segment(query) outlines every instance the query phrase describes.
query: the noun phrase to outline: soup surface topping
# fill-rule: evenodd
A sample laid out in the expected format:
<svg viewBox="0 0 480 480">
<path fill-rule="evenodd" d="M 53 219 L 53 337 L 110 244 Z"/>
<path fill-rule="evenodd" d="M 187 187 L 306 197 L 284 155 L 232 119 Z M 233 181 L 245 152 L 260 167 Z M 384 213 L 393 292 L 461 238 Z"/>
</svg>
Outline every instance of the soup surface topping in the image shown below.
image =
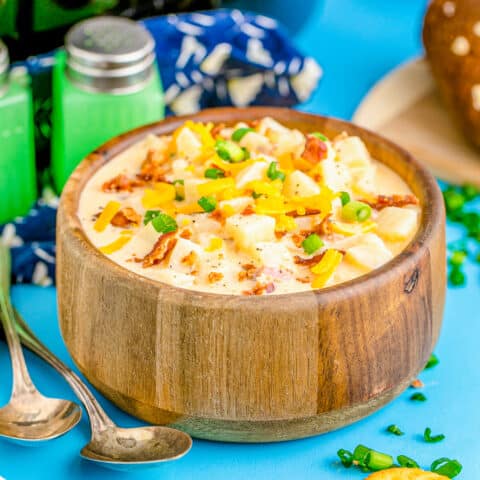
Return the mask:
<svg viewBox="0 0 480 480">
<path fill-rule="evenodd" d="M 149 278 L 179 287 L 222 294 L 263 295 L 288 293 L 321 288 L 353 279 L 381 266 L 405 248 L 417 231 L 420 213 L 419 203 L 405 182 L 392 170 L 373 159 L 360 138 L 343 134 L 330 139 L 320 132 L 302 133 L 267 117 L 257 121 L 230 126 L 187 122 L 170 135 L 148 136 L 120 154 L 98 170 L 87 183 L 81 195 L 78 214 L 88 238 L 100 251 L 122 267 Z"/>
</svg>

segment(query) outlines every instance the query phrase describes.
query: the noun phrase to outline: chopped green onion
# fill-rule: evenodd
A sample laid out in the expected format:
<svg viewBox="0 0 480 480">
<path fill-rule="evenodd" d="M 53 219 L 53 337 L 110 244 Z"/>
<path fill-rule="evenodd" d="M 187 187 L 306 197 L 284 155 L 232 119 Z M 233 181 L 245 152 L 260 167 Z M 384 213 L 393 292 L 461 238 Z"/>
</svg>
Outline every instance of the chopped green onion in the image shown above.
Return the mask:
<svg viewBox="0 0 480 480">
<path fill-rule="evenodd" d="M 371 207 L 367 204 L 362 202 L 356 201 L 351 201 L 342 207 L 342 217 L 347 221 L 352 222 L 356 221 L 359 222 L 363 222 L 369 219 L 371 215 L 372 211 Z"/>
<path fill-rule="evenodd" d="M 439 361 L 438 357 L 434 354 L 432 353 L 424 368 L 426 371 L 426 369 L 430 369 L 438 365 Z"/>
<path fill-rule="evenodd" d="M 374 450 L 370 450 L 367 454 L 366 459 L 366 466 L 371 470 L 382 470 L 390 468 L 393 466 L 394 461 L 393 457 L 387 454 L 379 452 Z"/>
<path fill-rule="evenodd" d="M 324 243 L 320 237 L 316 234 L 315 233 L 311 234 L 303 240 L 302 244 L 301 244 L 304 250 L 308 255 L 312 254 L 322 247 Z"/>
<path fill-rule="evenodd" d="M 278 170 L 277 169 L 277 162 L 271 162 L 267 170 L 267 177 L 271 179 L 272 180 L 280 179 L 284 181 L 286 177 L 285 173 Z"/>
<path fill-rule="evenodd" d="M 248 152 L 235 143 L 230 141 L 224 140 L 217 140 L 215 144 L 215 149 L 220 158 L 224 160 L 232 163 L 236 163 L 244 161 L 248 156 Z"/>
<path fill-rule="evenodd" d="M 449 274 L 448 278 L 450 285 L 455 286 L 461 286 L 465 285 L 466 281 L 466 277 L 463 271 L 458 267 L 452 267 L 452 268 Z"/>
<path fill-rule="evenodd" d="M 184 188 L 184 180 L 182 179 L 177 179 L 172 182 L 173 186 L 175 186 L 176 191 L 176 195 L 175 200 L 177 201 L 181 201 L 185 199 Z"/>
<path fill-rule="evenodd" d="M 431 428 L 427 427 L 425 430 L 424 435 L 424 440 L 428 443 L 435 443 L 443 441 L 445 439 L 445 435 L 441 434 L 440 434 L 433 436 L 431 434 Z"/>
<path fill-rule="evenodd" d="M 462 186 L 462 192 L 467 201 L 469 201 L 473 200 L 479 196 L 480 194 L 480 190 L 474 185 L 470 184 L 466 184 Z"/>
<path fill-rule="evenodd" d="M 204 174 L 205 178 L 215 179 L 222 178 L 225 176 L 225 172 L 223 170 L 216 168 L 209 168 L 205 170 Z"/>
<path fill-rule="evenodd" d="M 342 464 L 347 468 L 351 467 L 351 466 L 353 462 L 353 456 L 352 452 L 349 451 L 344 449 L 338 449 L 337 454 L 340 459 Z"/>
<path fill-rule="evenodd" d="M 419 392 L 418 392 L 411 395 L 410 400 L 415 401 L 421 402 L 425 402 L 427 399 L 427 398 L 423 393 Z"/>
<path fill-rule="evenodd" d="M 256 131 L 252 128 L 248 128 L 247 127 L 243 128 L 239 128 L 234 131 L 231 137 L 232 140 L 236 142 L 240 142 L 241 140 L 247 133 Z"/>
<path fill-rule="evenodd" d="M 397 425 L 393 424 L 387 427 L 387 431 L 397 436 L 403 436 L 404 434 L 404 433 Z"/>
<path fill-rule="evenodd" d="M 457 460 L 453 460 L 445 457 L 443 457 L 434 461 L 430 467 L 431 471 L 439 475 L 443 475 L 449 478 L 453 478 L 457 476 L 461 472 L 463 467 Z"/>
<path fill-rule="evenodd" d="M 340 193 L 340 197 L 342 205 L 343 207 L 351 201 L 351 198 L 348 192 L 343 192 L 345 191 L 341 192 Z"/>
<path fill-rule="evenodd" d="M 367 466 L 366 461 L 368 455 L 371 450 L 371 449 L 363 445 L 359 444 L 354 450 L 353 455 L 353 459 L 358 465 L 362 467 L 366 467 Z"/>
<path fill-rule="evenodd" d="M 217 203 L 217 202 L 215 198 L 211 196 L 202 196 L 198 201 L 198 205 L 203 208 L 204 212 L 211 212 L 216 209 Z"/>
<path fill-rule="evenodd" d="M 252 193 L 252 197 L 255 199 L 257 199 L 263 195 L 258 193 L 257 194 L 254 190 Z"/>
<path fill-rule="evenodd" d="M 327 137 L 319 132 L 314 132 L 309 135 L 311 135 L 317 138 L 318 138 L 324 142 L 328 141 L 329 140 L 328 137 Z"/>
<path fill-rule="evenodd" d="M 146 225 L 161 213 L 159 210 L 147 210 L 145 213 L 144 219 L 143 221 L 144 225 Z"/>
<path fill-rule="evenodd" d="M 449 259 L 449 263 L 453 266 L 457 266 L 457 267 L 461 266 L 464 262 L 467 256 L 466 252 L 464 251 L 458 250 L 453 252 Z"/>
<path fill-rule="evenodd" d="M 443 192 L 444 199 L 447 211 L 447 213 L 453 212 L 461 209 L 464 205 L 466 200 L 465 196 L 454 189 L 450 188 Z"/>
<path fill-rule="evenodd" d="M 404 455 L 400 455 L 397 457 L 397 461 L 400 466 L 400 467 L 409 468 L 420 468 L 419 464 L 414 460 Z"/>
<path fill-rule="evenodd" d="M 174 218 L 164 213 L 160 213 L 152 219 L 152 224 L 156 231 L 163 234 L 175 231 L 179 228 Z"/>
</svg>

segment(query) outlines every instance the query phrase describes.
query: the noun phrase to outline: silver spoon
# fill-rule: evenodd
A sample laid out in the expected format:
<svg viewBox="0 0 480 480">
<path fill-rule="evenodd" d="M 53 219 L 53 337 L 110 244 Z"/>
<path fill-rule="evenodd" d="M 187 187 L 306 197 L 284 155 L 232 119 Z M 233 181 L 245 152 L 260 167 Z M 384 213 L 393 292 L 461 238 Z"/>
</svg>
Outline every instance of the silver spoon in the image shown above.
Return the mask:
<svg viewBox="0 0 480 480">
<path fill-rule="evenodd" d="M 99 463 L 111 468 L 129 470 L 143 466 L 151 466 L 160 462 L 178 459 L 187 453 L 192 445 L 191 437 L 184 432 L 171 428 L 158 426 L 129 428 L 121 428 L 115 425 L 102 408 L 91 392 L 78 375 L 62 362 L 39 341 L 20 316 L 18 312 L 15 311 L 16 329 L 24 345 L 54 367 L 67 381 L 78 398 L 84 405 L 90 420 L 92 433 L 91 440 L 81 451 L 81 455 L 85 458 Z"/>
<path fill-rule="evenodd" d="M 8 248 L 0 244 L 0 321 L 3 326 L 11 356 L 13 377 L 13 386 L 9 403 L 0 410 L 0 436 L 16 440 L 21 443 L 30 443 L 53 439 L 69 431 L 80 421 L 82 413 L 79 406 L 70 401 L 45 397 L 36 389 L 29 375 L 18 336 L 15 330 L 15 323 L 13 310 L 9 299 L 10 279 L 10 256 Z"/>
</svg>

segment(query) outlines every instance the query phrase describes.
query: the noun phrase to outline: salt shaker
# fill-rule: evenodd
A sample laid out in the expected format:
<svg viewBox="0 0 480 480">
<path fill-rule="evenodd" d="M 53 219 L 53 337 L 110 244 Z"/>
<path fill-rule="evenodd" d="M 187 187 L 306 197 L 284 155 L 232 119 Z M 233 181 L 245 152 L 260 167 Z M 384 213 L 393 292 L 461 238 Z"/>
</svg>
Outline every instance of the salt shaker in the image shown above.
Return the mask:
<svg viewBox="0 0 480 480">
<path fill-rule="evenodd" d="M 52 174 L 56 188 L 59 193 L 72 171 L 85 156 L 108 139 L 133 128 L 162 119 L 164 115 L 163 89 L 155 61 L 153 38 L 143 26 L 131 20 L 118 17 L 103 16 L 82 21 L 70 29 L 65 38 L 65 49 L 57 52 L 53 73 L 52 154 Z"/>
</svg>

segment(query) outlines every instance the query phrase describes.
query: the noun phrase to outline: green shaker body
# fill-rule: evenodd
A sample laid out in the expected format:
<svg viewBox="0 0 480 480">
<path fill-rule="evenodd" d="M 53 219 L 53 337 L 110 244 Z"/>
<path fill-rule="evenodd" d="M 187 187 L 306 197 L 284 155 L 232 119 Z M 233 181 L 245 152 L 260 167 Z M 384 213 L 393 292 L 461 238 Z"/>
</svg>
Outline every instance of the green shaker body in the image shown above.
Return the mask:
<svg viewBox="0 0 480 480">
<path fill-rule="evenodd" d="M 13 71 L 7 84 L 5 92 L 0 97 L 0 192 L 1 196 L 0 209 L 0 224 L 5 223 L 18 216 L 24 216 L 29 210 L 37 197 L 34 143 L 33 110 L 31 93 L 28 74 L 18 69 Z"/>
<path fill-rule="evenodd" d="M 96 93 L 86 91 L 73 84 L 66 74 L 66 55 L 64 51 L 57 51 L 53 75 L 52 158 L 52 174 L 57 192 L 61 191 L 69 176 L 81 160 L 97 147 L 111 138 L 119 134 L 139 126 L 163 119 L 164 115 L 164 101 L 160 77 L 157 68 L 153 68 L 153 74 L 147 85 L 137 92 L 128 94 Z"/>
</svg>

